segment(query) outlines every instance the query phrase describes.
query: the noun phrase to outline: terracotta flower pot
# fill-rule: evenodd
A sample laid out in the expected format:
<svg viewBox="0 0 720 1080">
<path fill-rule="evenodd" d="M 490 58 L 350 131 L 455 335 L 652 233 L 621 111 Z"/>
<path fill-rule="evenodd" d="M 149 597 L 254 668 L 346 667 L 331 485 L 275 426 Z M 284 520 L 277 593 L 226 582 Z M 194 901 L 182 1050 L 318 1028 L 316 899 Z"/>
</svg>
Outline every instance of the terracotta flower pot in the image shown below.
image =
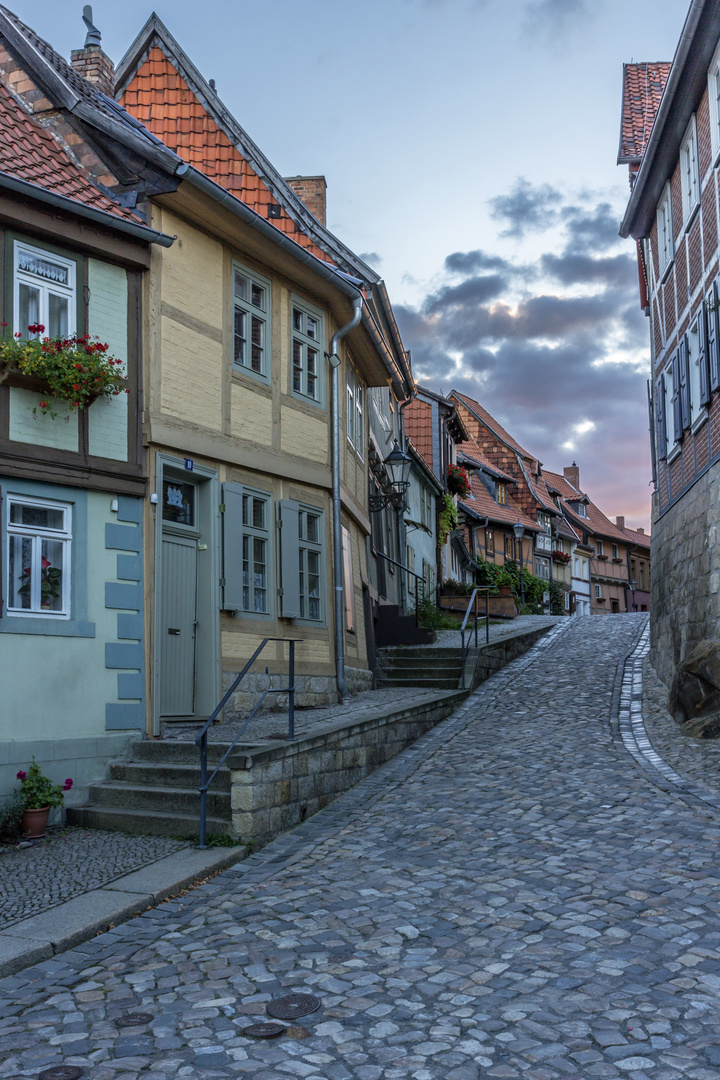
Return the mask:
<svg viewBox="0 0 720 1080">
<path fill-rule="evenodd" d="M 22 837 L 29 839 L 35 839 L 43 837 L 46 835 L 50 806 L 37 809 L 25 809 L 22 814 L 21 825 Z"/>
</svg>

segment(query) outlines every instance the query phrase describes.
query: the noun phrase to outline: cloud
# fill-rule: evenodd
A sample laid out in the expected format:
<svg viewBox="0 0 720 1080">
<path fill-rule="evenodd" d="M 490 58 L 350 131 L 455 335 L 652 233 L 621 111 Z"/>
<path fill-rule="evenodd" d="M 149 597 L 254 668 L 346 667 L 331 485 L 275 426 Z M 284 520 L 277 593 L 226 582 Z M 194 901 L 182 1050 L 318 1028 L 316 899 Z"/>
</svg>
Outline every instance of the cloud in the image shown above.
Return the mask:
<svg viewBox="0 0 720 1080">
<path fill-rule="evenodd" d="M 594 14 L 592 7 L 588 0 L 533 0 L 525 5 L 524 36 L 535 37 L 539 34 L 548 40 L 555 41 L 558 36 L 565 36 L 568 31 L 576 29 L 585 24 Z"/>
<path fill-rule="evenodd" d="M 382 263 L 382 257 L 377 253 L 373 251 L 360 253 L 359 257 L 362 261 L 371 266 L 376 266 Z"/>
<path fill-rule="evenodd" d="M 491 217 L 496 220 L 507 222 L 506 228 L 498 235 L 520 240 L 527 232 L 539 232 L 547 230 L 557 223 L 562 196 L 560 191 L 548 184 L 534 185 L 521 176 L 516 181 L 508 194 L 497 196 L 489 200 Z"/>
<path fill-rule="evenodd" d="M 626 512 L 636 524 L 646 524 L 649 513 L 649 458 L 646 405 L 647 325 L 638 305 L 636 256 L 631 245 L 621 245 L 617 236 L 618 210 L 607 197 L 591 192 L 564 194 L 550 185 L 532 185 L 521 178 L 507 195 L 492 200 L 493 214 L 507 235 L 554 228 L 535 265 L 494 253 L 491 245 L 452 252 L 444 260 L 440 281 L 416 306 L 399 306 L 395 312 L 419 382 L 447 394 L 453 388 L 478 399 L 524 447 L 556 472 L 575 456 L 580 464 L 582 485 L 608 515 Z"/>
</svg>

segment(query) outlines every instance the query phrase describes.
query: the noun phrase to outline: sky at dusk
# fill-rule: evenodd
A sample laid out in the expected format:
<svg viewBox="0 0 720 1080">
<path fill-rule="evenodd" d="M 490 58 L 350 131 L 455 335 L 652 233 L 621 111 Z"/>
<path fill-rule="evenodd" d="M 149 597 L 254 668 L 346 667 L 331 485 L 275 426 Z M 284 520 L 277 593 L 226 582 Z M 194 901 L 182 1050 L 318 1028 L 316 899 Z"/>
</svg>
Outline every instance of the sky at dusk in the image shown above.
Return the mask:
<svg viewBox="0 0 720 1080">
<path fill-rule="evenodd" d="M 609 516 L 625 514 L 630 526 L 649 526 L 650 474 L 646 389 L 649 359 L 648 324 L 639 307 L 634 245 L 616 235 L 628 193 L 627 167 L 616 167 L 623 61 L 671 60 L 688 8 L 686 0 L 373 0 L 358 5 L 344 0 L 206 0 L 202 3 L 159 0 L 155 10 L 207 79 L 214 78 L 222 101 L 283 175 L 324 174 L 328 182 L 328 226 L 385 278 L 418 381 L 446 393 L 453 387 L 476 398 L 552 471 L 576 459 L 582 486 Z M 7 5 L 66 56 L 84 43 L 82 5 L 46 0 L 16 0 Z M 118 62 L 153 9 L 139 0 L 103 3 L 92 5 L 106 52 Z"/>
</svg>

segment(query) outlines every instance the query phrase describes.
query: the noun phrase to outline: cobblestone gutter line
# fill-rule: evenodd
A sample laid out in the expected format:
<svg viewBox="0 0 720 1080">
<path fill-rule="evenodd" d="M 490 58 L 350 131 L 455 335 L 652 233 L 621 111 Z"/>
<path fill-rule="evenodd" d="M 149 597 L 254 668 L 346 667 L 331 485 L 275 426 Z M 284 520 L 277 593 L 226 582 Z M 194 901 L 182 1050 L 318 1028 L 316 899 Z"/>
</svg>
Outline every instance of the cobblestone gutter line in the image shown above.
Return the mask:
<svg viewBox="0 0 720 1080">
<path fill-rule="evenodd" d="M 682 777 L 657 753 L 648 735 L 643 714 L 643 665 L 649 651 L 650 631 L 648 620 L 638 641 L 624 661 L 617 713 L 618 730 L 624 746 L 649 777 L 666 792 L 677 795 L 692 805 L 708 808 L 720 812 L 720 798 L 702 783 Z"/>
</svg>

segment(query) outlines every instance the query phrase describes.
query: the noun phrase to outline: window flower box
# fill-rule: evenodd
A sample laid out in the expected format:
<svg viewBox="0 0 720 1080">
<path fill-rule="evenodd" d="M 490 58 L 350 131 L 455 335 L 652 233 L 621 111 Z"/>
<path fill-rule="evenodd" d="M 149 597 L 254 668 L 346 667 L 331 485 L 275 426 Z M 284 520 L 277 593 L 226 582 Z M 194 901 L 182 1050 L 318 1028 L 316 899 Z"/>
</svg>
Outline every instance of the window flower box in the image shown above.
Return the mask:
<svg viewBox="0 0 720 1080">
<path fill-rule="evenodd" d="M 87 334 L 62 339 L 40 338 L 45 328 L 39 323 L 27 327 L 30 337 L 24 339 L 17 333 L 11 338 L 0 338 L 0 384 L 5 382 L 46 395 L 33 411 L 48 413 L 54 418 L 57 414 L 54 408 L 57 401 L 65 402 L 70 409 L 86 408 L 99 397 L 110 397 L 129 392 L 121 361 L 108 355 L 108 346 Z"/>
<path fill-rule="evenodd" d="M 471 488 L 470 479 L 464 467 L 456 465 L 449 465 L 447 469 L 447 489 L 450 494 L 461 498 L 465 498 L 470 494 Z"/>
</svg>

